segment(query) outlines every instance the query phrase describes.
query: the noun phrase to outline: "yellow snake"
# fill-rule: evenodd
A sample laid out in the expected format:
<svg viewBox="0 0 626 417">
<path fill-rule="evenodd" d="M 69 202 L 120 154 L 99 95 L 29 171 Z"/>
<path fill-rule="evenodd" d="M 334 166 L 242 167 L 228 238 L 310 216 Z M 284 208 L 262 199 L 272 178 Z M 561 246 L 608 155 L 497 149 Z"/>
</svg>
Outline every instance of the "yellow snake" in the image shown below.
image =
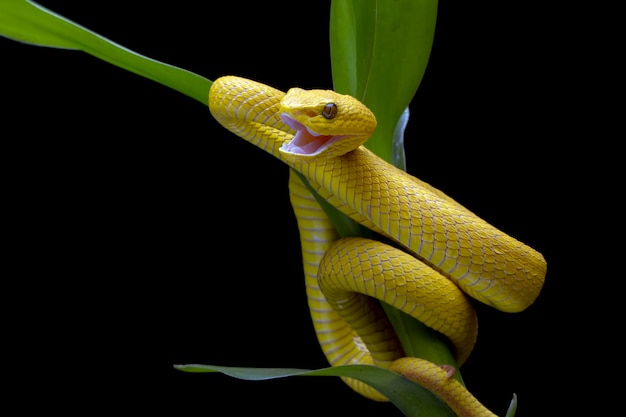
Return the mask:
<svg viewBox="0 0 626 417">
<path fill-rule="evenodd" d="M 209 109 L 214 118 L 227 129 L 271 154 L 292 168 L 289 183 L 290 197 L 299 228 L 308 300 L 314 327 L 322 349 L 331 364 L 373 364 L 390 369 L 424 386 L 438 395 L 460 416 L 494 416 L 455 379 L 450 368 L 416 358 L 406 358 L 394 332 L 380 307 L 373 299 L 381 300 L 406 313 L 446 336 L 451 341 L 459 367 L 469 357 L 477 337 L 477 320 L 475 310 L 466 295 L 506 312 L 520 312 L 533 303 L 542 288 L 546 272 L 546 262 L 541 254 L 492 226 L 437 189 L 382 160 L 363 146 L 376 127 L 376 118 L 368 108 L 355 98 L 328 90 L 307 90 L 292 88 L 287 93 L 255 81 L 226 75 L 214 81 L 209 94 Z M 356 237 L 340 238 L 316 199 L 295 172 L 305 177 L 311 188 L 343 213 L 387 239 L 389 243 Z M 347 377 L 344 381 L 356 391 L 369 398 L 382 401 L 387 399 L 374 388 Z"/>
</svg>

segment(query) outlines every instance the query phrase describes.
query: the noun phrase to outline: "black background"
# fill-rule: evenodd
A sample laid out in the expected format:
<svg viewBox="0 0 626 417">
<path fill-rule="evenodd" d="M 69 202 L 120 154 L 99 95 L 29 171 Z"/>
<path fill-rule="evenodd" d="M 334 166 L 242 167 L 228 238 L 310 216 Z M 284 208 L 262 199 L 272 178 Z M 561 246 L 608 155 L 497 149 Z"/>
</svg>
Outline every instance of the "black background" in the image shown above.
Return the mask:
<svg viewBox="0 0 626 417">
<path fill-rule="evenodd" d="M 7 218 L 17 230 L 7 254 L 18 266 L 15 279 L 24 298 L 13 312 L 21 320 L 14 343 L 29 355 L 21 365 L 24 386 L 51 409 L 84 412 L 119 410 L 144 414 L 156 411 L 183 416 L 260 414 L 295 415 L 305 412 L 327 415 L 401 415 L 392 405 L 366 401 L 333 378 L 293 378 L 263 382 L 240 381 L 218 374 L 187 374 L 172 369 L 172 364 L 203 363 L 235 366 L 317 368 L 327 366 L 313 333 L 305 300 L 297 231 L 287 194 L 287 168 L 277 160 L 220 128 L 203 105 L 163 86 L 79 52 L 35 47 L 0 38 L 2 56 L 3 136 L 7 151 Z M 488 1 L 477 4 L 440 4 L 435 42 L 427 72 L 413 102 L 406 137 L 408 172 L 440 188 L 496 226 L 542 252 L 549 263 L 546 284 L 537 302 L 522 314 L 503 314 L 478 305 L 480 330 L 476 349 L 462 370 L 468 388 L 493 411 L 503 416 L 513 393 L 519 395 L 518 417 L 552 414 L 562 406 L 556 385 L 573 381 L 569 352 L 576 344 L 570 323 L 583 314 L 571 287 L 589 276 L 581 270 L 571 273 L 565 253 L 576 241 L 565 237 L 572 197 L 561 184 L 582 181 L 582 174 L 569 171 L 555 142 L 561 139 L 565 115 L 554 110 L 568 100 L 560 73 L 562 34 L 548 30 L 555 16 L 538 13 L 529 6 Z M 173 6 L 149 2 L 50 1 L 40 2 L 76 22 L 135 51 L 214 79 L 227 73 L 257 79 L 275 87 L 332 88 L 328 39 L 329 2 L 308 3 L 305 12 L 291 2 L 177 2 Z"/>
</svg>

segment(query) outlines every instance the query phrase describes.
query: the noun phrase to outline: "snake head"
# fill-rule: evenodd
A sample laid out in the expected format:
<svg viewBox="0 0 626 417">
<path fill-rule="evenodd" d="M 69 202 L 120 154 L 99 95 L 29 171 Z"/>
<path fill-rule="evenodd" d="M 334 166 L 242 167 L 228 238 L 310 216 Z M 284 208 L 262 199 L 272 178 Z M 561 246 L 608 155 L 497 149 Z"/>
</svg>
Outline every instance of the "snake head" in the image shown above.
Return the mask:
<svg viewBox="0 0 626 417">
<path fill-rule="evenodd" d="M 305 90 L 298 88 L 292 88 L 286 94 L 280 104 L 280 116 L 283 122 L 296 131 L 293 139 L 283 144 L 279 150 L 284 158 L 290 162 L 303 161 L 319 158 L 329 158 L 339 156 L 354 150 L 365 142 L 372 134 L 376 126 L 376 119 L 373 113 L 363 104 L 352 96 L 339 94 L 330 90 Z"/>
</svg>

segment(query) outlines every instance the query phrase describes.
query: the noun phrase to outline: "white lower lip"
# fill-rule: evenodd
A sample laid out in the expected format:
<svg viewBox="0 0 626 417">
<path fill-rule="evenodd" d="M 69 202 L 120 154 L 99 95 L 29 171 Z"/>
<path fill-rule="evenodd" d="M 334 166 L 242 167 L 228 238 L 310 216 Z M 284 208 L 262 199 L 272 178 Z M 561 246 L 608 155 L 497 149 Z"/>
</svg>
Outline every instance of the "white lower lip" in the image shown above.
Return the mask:
<svg viewBox="0 0 626 417">
<path fill-rule="evenodd" d="M 305 155 L 313 155 L 321 150 L 332 138 L 331 136 L 325 136 L 313 131 L 284 112 L 280 116 L 283 122 L 296 131 L 294 137 L 290 142 L 283 145 L 283 150 L 291 153 Z"/>
</svg>

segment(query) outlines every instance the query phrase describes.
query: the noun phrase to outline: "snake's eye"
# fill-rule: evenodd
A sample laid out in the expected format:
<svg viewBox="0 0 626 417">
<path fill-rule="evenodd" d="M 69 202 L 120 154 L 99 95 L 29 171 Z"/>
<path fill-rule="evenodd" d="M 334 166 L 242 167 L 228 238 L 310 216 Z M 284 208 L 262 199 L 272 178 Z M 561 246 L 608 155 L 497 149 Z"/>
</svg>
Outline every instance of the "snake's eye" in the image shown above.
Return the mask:
<svg viewBox="0 0 626 417">
<path fill-rule="evenodd" d="M 336 104 L 334 103 L 327 103 L 322 111 L 322 115 L 327 119 L 331 119 L 334 118 L 337 114 L 338 109 Z"/>
</svg>

